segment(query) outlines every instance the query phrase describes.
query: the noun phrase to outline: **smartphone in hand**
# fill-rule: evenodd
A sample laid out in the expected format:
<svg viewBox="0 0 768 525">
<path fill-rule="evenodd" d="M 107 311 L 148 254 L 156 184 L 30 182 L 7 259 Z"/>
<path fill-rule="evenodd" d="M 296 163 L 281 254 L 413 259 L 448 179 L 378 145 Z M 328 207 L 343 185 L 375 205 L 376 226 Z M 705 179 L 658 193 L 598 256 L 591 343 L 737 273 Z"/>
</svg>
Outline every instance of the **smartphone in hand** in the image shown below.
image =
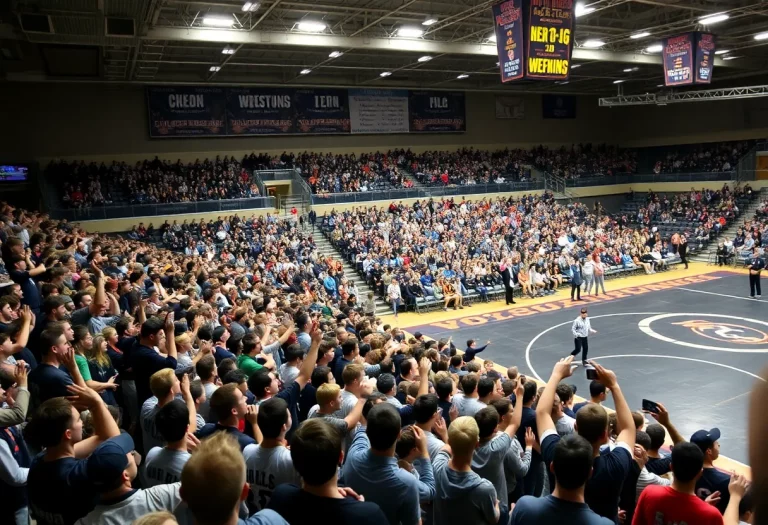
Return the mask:
<svg viewBox="0 0 768 525">
<path fill-rule="evenodd" d="M 649 412 L 658 414 L 661 412 L 660 411 L 658 403 L 646 399 L 642 399 L 642 409 Z"/>
<path fill-rule="evenodd" d="M 596 370 L 594 366 L 590 365 L 586 365 L 585 367 L 586 373 L 586 378 L 589 380 L 596 380 L 598 379 L 598 375 Z"/>
</svg>

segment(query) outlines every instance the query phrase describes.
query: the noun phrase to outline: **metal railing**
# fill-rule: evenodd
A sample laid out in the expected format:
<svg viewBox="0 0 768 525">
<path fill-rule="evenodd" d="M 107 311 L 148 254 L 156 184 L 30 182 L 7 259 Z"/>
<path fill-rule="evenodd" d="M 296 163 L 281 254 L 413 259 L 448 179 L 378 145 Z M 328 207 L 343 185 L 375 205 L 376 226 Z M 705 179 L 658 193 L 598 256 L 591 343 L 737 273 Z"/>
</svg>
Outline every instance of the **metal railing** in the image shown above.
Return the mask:
<svg viewBox="0 0 768 525">
<path fill-rule="evenodd" d="M 50 213 L 54 218 L 72 221 L 97 220 L 136 217 L 214 212 L 227 212 L 260 208 L 275 208 L 275 197 L 258 197 L 254 198 L 203 201 L 180 203 L 139 204 L 125 205 L 114 205 L 75 209 L 51 208 Z"/>
<path fill-rule="evenodd" d="M 746 181 L 755 180 L 755 174 L 757 170 L 757 153 L 768 150 L 768 142 L 760 141 L 747 153 L 739 160 L 736 171 L 736 180 L 739 184 Z"/>
<path fill-rule="evenodd" d="M 735 170 L 728 172 L 681 173 L 641 174 L 631 174 L 610 176 L 592 177 L 583 177 L 575 179 L 566 179 L 566 183 L 568 187 L 581 187 L 622 184 L 638 184 L 668 182 L 697 182 L 720 181 L 728 181 L 735 180 L 736 176 Z"/>
<path fill-rule="evenodd" d="M 545 190 L 545 181 L 532 181 L 530 182 L 518 182 L 469 185 L 436 187 L 427 187 L 423 189 L 396 189 L 381 191 L 338 193 L 323 195 L 312 195 L 312 203 L 316 205 L 382 201 L 390 201 L 406 199 L 419 198 L 458 196 L 519 191 Z"/>
<path fill-rule="evenodd" d="M 293 177 L 296 170 L 294 169 L 278 169 L 276 170 L 255 170 L 253 174 L 258 174 L 258 177 L 263 181 L 272 181 L 291 180 Z"/>
</svg>

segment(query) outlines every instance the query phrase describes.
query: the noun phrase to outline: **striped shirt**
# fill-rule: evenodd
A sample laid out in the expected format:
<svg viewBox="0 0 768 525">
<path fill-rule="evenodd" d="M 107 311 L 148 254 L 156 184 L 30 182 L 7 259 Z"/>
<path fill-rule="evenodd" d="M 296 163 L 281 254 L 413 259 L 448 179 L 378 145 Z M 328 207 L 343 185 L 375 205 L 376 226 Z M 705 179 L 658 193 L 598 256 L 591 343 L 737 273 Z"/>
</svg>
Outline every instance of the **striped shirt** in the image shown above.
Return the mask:
<svg viewBox="0 0 768 525">
<path fill-rule="evenodd" d="M 591 330 L 590 319 L 579 316 L 574 321 L 572 328 L 572 332 L 575 337 L 580 337 L 587 338 L 590 330 Z"/>
</svg>

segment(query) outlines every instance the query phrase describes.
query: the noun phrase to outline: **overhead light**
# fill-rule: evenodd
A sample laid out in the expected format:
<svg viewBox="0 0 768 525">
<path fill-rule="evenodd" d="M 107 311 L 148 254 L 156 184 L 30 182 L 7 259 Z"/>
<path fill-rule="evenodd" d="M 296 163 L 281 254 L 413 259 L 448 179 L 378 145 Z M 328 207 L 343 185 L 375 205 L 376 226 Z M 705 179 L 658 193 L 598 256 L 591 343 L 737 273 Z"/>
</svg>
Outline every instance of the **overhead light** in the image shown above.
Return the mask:
<svg viewBox="0 0 768 525">
<path fill-rule="evenodd" d="M 399 28 L 397 33 L 399 37 L 408 38 L 418 38 L 422 36 L 424 32 L 421 28 L 413 27 L 404 26 L 404 27 Z"/>
<path fill-rule="evenodd" d="M 768 32 L 763 32 L 755 35 L 754 38 L 756 40 L 763 40 L 768 39 Z"/>
<path fill-rule="evenodd" d="M 335 59 L 343 55 L 343 52 L 339 51 L 334 51 L 329 54 L 329 58 Z"/>
<path fill-rule="evenodd" d="M 496 35 L 497 34 L 493 33 L 486 39 L 490 42 L 496 42 Z"/>
<path fill-rule="evenodd" d="M 585 6 L 582 2 L 578 2 L 575 7 L 575 17 L 580 17 L 586 15 L 595 11 L 596 9 L 593 7 Z"/>
<path fill-rule="evenodd" d="M 306 20 L 298 23 L 297 26 L 300 31 L 309 32 L 320 32 L 325 30 L 327 26 L 325 22 L 319 21 L 310 21 Z"/>
<path fill-rule="evenodd" d="M 581 67 L 581 64 L 574 64 L 570 66 L 570 69 L 575 69 Z M 498 63 L 497 64 L 498 66 Z"/>
<path fill-rule="evenodd" d="M 422 25 L 426 26 L 430 26 L 438 22 L 438 21 L 437 17 L 432 16 L 428 16 L 422 23 Z"/>
<path fill-rule="evenodd" d="M 631 68 L 627 68 L 622 71 L 625 73 L 629 73 L 633 72 L 638 71 L 639 68 L 637 67 L 633 67 Z"/>
<path fill-rule="evenodd" d="M 631 39 L 637 39 L 644 38 L 650 36 L 651 33 L 647 31 L 643 31 L 643 32 L 636 33 L 630 36 Z"/>
<path fill-rule="evenodd" d="M 457 79 L 465 79 L 469 77 L 469 75 L 467 74 L 461 74 L 457 76 Z"/>
<path fill-rule="evenodd" d="M 241 9 L 244 12 L 253 12 L 257 10 L 260 6 L 260 2 L 256 1 L 257 2 L 250 2 L 250 1 L 244 3 Z"/>
<path fill-rule="evenodd" d="M 387 77 L 391 75 L 392 73 L 388 71 L 385 71 L 380 73 L 380 77 Z"/>
<path fill-rule="evenodd" d="M 500 64 L 500 62 L 497 61 L 496 64 L 497 68 Z"/>
<path fill-rule="evenodd" d="M 740 58 L 739 56 L 726 56 L 721 59 L 728 61 Z"/>
<path fill-rule="evenodd" d="M 231 27 L 234 22 L 233 18 L 206 16 L 208 17 L 204 17 L 202 21 L 203 25 L 214 27 Z"/>
<path fill-rule="evenodd" d="M 659 84 L 655 87 L 660 88 L 665 87 L 665 84 Z"/>
<path fill-rule="evenodd" d="M 719 50 L 715 51 L 715 55 L 720 55 L 728 53 L 730 50 L 725 49 L 723 50 Z"/>
<path fill-rule="evenodd" d="M 219 66 L 211 66 L 209 69 L 210 72 L 217 72 L 221 70 L 221 67 Z"/>
<path fill-rule="evenodd" d="M 653 45 L 646 48 L 646 52 L 651 53 L 657 53 L 662 51 L 663 49 L 663 45 L 659 44 L 655 44 L 657 45 Z"/>
<path fill-rule="evenodd" d="M 426 55 L 419 58 L 418 57 L 418 62 L 422 63 L 430 61 L 433 57 Z"/>
<path fill-rule="evenodd" d="M 729 15 L 722 13 L 718 13 L 716 14 L 710 15 L 703 17 L 698 20 L 698 23 L 704 25 L 712 25 L 730 19 Z"/>
<path fill-rule="evenodd" d="M 597 39 L 590 39 L 583 42 L 582 47 L 587 48 L 597 48 L 605 46 L 605 42 L 601 40 Z"/>
<path fill-rule="evenodd" d="M 235 54 L 235 49 L 234 49 L 230 47 L 226 47 L 222 49 L 222 54 L 228 55 L 232 55 Z"/>
<path fill-rule="evenodd" d="M 613 81 L 613 84 L 620 84 L 625 82 L 625 80 L 617 80 Z"/>
<path fill-rule="evenodd" d="M 311 69 L 309 69 L 305 68 L 300 71 L 300 75 L 305 75 L 310 73 L 311 71 Z"/>
</svg>

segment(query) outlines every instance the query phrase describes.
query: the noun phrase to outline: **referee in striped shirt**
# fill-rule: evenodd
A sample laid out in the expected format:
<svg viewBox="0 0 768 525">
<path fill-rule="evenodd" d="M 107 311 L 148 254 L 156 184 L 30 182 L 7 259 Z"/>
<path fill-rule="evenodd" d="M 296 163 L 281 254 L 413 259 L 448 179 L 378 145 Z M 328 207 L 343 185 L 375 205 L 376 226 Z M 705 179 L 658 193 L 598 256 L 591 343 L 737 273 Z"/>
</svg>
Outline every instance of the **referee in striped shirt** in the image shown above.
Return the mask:
<svg viewBox="0 0 768 525">
<path fill-rule="evenodd" d="M 582 358 L 582 363 L 586 366 L 588 357 L 588 337 L 590 333 L 597 333 L 597 331 L 592 329 L 588 315 L 587 307 L 583 307 L 580 312 L 580 316 L 575 319 L 572 326 L 572 332 L 574 336 L 575 348 L 571 354 L 571 355 L 576 356 L 583 351 Z"/>
</svg>

